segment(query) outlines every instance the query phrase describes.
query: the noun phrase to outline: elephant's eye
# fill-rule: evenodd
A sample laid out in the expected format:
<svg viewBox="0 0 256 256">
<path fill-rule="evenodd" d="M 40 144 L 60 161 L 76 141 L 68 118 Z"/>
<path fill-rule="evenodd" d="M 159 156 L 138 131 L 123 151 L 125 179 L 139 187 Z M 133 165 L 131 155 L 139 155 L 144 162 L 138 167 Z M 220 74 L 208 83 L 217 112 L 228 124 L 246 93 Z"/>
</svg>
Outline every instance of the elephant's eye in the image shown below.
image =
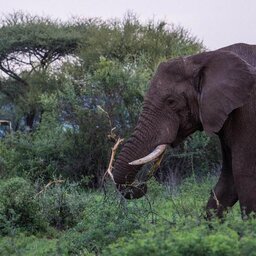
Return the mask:
<svg viewBox="0 0 256 256">
<path fill-rule="evenodd" d="M 175 106 L 176 105 L 176 101 L 172 98 L 168 98 L 167 100 L 167 104 L 170 106 Z"/>
</svg>

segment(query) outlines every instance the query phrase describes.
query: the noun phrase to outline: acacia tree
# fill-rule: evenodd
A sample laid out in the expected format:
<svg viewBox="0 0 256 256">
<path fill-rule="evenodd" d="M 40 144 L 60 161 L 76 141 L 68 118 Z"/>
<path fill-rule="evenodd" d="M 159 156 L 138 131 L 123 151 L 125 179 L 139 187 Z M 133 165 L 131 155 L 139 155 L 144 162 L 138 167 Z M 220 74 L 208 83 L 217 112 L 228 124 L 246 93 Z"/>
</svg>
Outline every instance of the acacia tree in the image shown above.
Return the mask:
<svg viewBox="0 0 256 256">
<path fill-rule="evenodd" d="M 32 128 L 36 118 L 40 120 L 42 108 L 38 101 L 39 96 L 47 91 L 56 90 L 59 84 L 53 80 L 52 71 L 52 67 L 58 67 L 65 57 L 70 56 L 79 57 L 82 68 L 81 74 L 88 72 L 94 73 L 102 57 L 122 63 L 128 60 L 131 62 L 135 61 L 143 55 L 145 60 L 147 60 L 144 64 L 153 71 L 158 63 L 163 59 L 169 58 L 184 54 L 191 54 L 202 50 L 202 44 L 188 34 L 184 29 L 171 26 L 164 22 L 149 22 L 145 24 L 140 23 L 136 16 L 130 13 L 122 20 L 114 20 L 104 21 L 100 19 L 75 19 L 69 23 L 65 23 L 51 20 L 52 19 L 29 15 L 20 12 L 16 12 L 7 16 L 1 21 L 0 28 L 0 70 L 2 74 L 0 81 L 0 94 L 2 104 L 8 103 L 12 103 L 16 106 L 15 113 L 20 112 L 20 116 L 25 117 L 25 122 L 28 127 Z"/>
<path fill-rule="evenodd" d="M 86 68 L 93 67 L 103 55 L 106 59 L 117 60 L 121 62 L 129 60 L 133 61 L 142 56 L 142 54 L 147 61 L 147 66 L 153 71 L 159 63 L 161 61 L 166 59 L 184 55 L 189 55 L 197 53 L 203 50 L 203 44 L 195 37 L 191 35 L 188 31 L 181 27 L 177 27 L 164 21 L 157 21 L 151 20 L 144 24 L 140 22 L 138 18 L 132 13 L 127 13 L 125 17 L 121 20 L 114 19 L 105 21 L 100 19 L 75 19 L 72 23 L 74 27 L 77 31 L 80 31 L 83 38 L 83 43 L 79 52 L 79 56 L 83 59 L 83 63 Z"/>
<path fill-rule="evenodd" d="M 47 84 L 53 86 L 58 86 L 49 76 L 52 67 L 58 67 L 65 57 L 73 55 L 78 47 L 80 38 L 78 33 L 70 29 L 68 25 L 58 23 L 47 18 L 43 18 L 17 12 L 6 17 L 1 21 L 0 30 L 0 69 L 2 72 L 0 83 L 0 92 L 5 100 L 4 102 L 11 102 L 17 106 L 25 118 L 26 125 L 32 129 L 36 117 L 40 118 L 42 110 L 38 101 L 38 96 L 47 89 Z"/>
</svg>

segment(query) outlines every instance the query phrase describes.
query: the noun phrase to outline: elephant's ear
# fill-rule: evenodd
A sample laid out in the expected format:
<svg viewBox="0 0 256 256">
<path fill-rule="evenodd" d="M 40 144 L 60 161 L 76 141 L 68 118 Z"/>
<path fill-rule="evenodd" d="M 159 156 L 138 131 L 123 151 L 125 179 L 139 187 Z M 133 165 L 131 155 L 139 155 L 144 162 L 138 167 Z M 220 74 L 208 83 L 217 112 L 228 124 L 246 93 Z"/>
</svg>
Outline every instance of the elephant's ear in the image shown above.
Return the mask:
<svg viewBox="0 0 256 256">
<path fill-rule="evenodd" d="M 235 109 L 240 107 L 247 102 L 255 82 L 255 69 L 246 62 L 236 55 L 230 52 L 224 51 L 214 51 L 216 52 L 203 53 L 196 56 L 193 60 L 194 64 L 197 68 L 194 81 L 199 97 L 199 104 L 200 118 L 205 131 L 211 133 L 217 133 L 222 127 L 229 114 Z"/>
</svg>

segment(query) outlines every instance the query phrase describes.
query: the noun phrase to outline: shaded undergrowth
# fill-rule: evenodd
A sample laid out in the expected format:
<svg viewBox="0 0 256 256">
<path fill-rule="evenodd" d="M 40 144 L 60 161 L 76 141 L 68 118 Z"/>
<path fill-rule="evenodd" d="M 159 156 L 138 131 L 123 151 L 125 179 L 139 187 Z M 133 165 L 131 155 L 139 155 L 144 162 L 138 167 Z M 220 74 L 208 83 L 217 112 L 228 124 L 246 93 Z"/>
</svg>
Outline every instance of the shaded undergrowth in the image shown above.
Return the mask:
<svg viewBox="0 0 256 256">
<path fill-rule="evenodd" d="M 115 193 L 112 184 L 107 184 L 106 193 L 84 190 L 77 184 L 65 182 L 61 183 L 54 183 L 38 195 L 39 187 L 20 178 L 13 178 L 0 183 L 1 196 L 0 201 L 0 216 L 1 220 L 0 231 L 2 235 L 0 242 L 0 255 L 36 255 L 59 255 L 192 255 L 255 255 L 256 244 L 255 240 L 256 234 L 256 222 L 253 218 L 242 222 L 239 206 L 235 206 L 225 217 L 224 222 L 214 218 L 210 223 L 204 219 L 204 209 L 210 190 L 216 179 L 215 177 L 208 177 L 199 181 L 194 178 L 187 179 L 181 185 L 170 188 L 160 185 L 154 181 L 150 182 L 148 196 L 139 200 L 128 201 L 121 198 Z"/>
</svg>

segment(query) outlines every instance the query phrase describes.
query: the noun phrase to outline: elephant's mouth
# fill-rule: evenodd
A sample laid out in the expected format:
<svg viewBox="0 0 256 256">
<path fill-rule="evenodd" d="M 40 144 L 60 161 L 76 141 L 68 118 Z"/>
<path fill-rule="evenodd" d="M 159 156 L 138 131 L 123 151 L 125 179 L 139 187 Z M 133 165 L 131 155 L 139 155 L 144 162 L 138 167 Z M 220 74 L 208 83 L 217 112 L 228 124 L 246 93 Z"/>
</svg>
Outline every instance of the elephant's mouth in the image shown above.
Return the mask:
<svg viewBox="0 0 256 256">
<path fill-rule="evenodd" d="M 169 145 L 173 148 L 175 148 L 177 146 L 186 139 L 186 138 L 197 130 L 202 131 L 203 129 L 201 124 L 198 124 L 200 125 L 193 127 L 195 126 L 190 126 L 192 127 L 186 130 L 184 128 L 182 133 L 178 132 L 176 139 Z"/>
<path fill-rule="evenodd" d="M 174 142 L 169 145 L 173 148 L 174 148 L 180 144 L 184 139 L 180 138 L 177 138 Z"/>
<path fill-rule="evenodd" d="M 117 185 L 117 187 L 120 192 L 124 198 L 129 199 L 138 199 L 144 196 L 147 192 L 147 185 L 144 183 L 140 184 L 136 185 L 138 186 L 127 185 L 123 185 L 121 184 Z"/>
<path fill-rule="evenodd" d="M 145 182 L 146 181 L 142 182 L 134 182 L 130 184 L 117 184 L 118 189 L 124 198 L 128 199 L 137 199 L 142 197 L 146 194 L 147 190 L 147 186 Z M 167 144 L 161 144 L 156 147 L 153 151 L 144 157 L 133 161 L 129 163 L 129 165 L 136 166 L 139 168 L 143 165 L 150 162 L 155 161 L 161 157 L 165 151 L 167 147 Z"/>
</svg>

